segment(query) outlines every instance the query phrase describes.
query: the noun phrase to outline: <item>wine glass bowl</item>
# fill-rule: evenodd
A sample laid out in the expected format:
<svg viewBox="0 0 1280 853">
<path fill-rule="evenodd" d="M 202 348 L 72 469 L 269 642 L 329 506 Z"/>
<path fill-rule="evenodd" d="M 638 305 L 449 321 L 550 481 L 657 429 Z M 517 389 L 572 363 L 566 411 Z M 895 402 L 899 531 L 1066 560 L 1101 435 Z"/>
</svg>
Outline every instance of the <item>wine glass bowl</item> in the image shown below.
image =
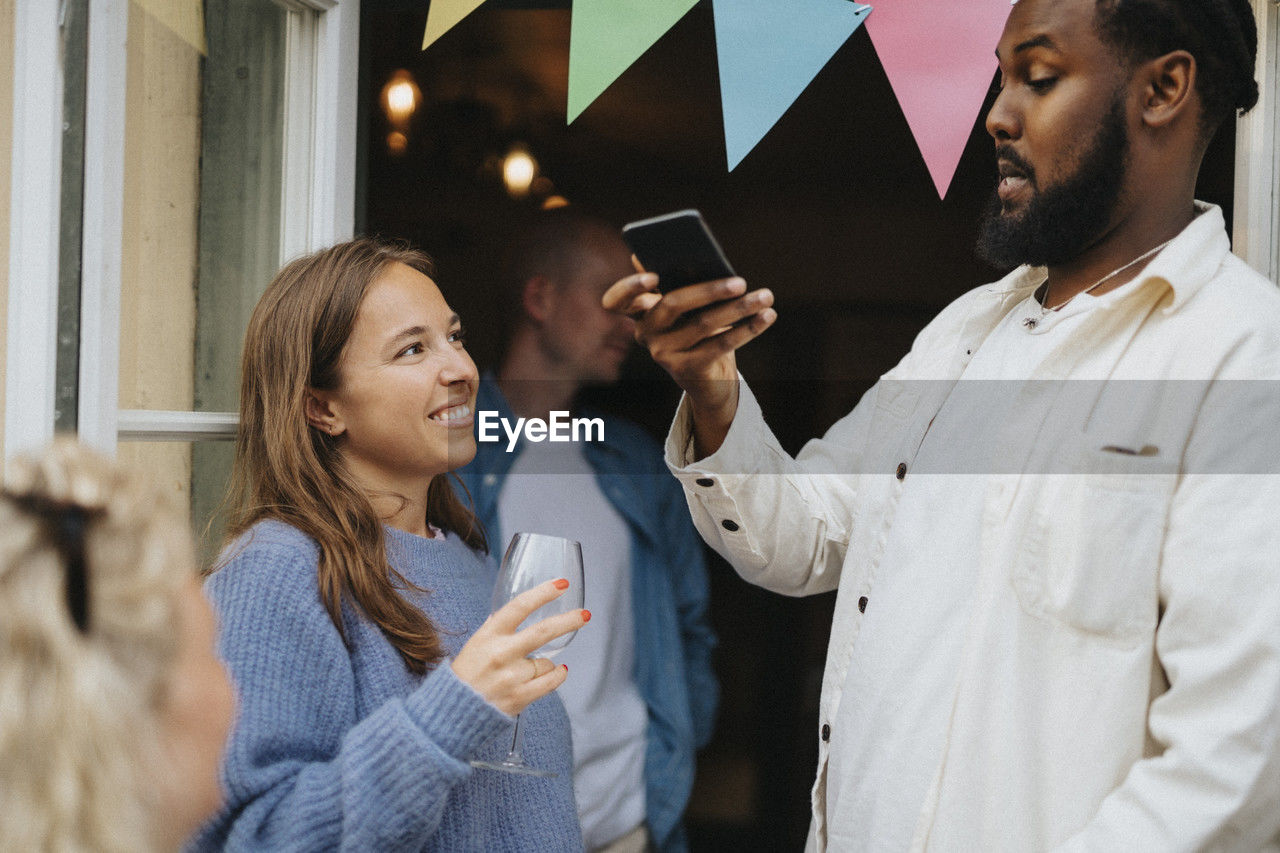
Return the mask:
<svg viewBox="0 0 1280 853">
<path fill-rule="evenodd" d="M 561 596 L 537 609 L 519 626 L 521 630 L 546 618 L 584 608 L 581 547 L 578 542 L 555 536 L 535 533 L 517 533 L 512 538 L 504 555 L 491 598 L 491 612 L 495 612 L 518 595 L 549 580 L 564 578 L 569 581 L 569 587 Z M 535 651 L 530 657 L 550 657 L 564 648 L 577 635 L 575 631 L 555 638 Z"/>
</svg>

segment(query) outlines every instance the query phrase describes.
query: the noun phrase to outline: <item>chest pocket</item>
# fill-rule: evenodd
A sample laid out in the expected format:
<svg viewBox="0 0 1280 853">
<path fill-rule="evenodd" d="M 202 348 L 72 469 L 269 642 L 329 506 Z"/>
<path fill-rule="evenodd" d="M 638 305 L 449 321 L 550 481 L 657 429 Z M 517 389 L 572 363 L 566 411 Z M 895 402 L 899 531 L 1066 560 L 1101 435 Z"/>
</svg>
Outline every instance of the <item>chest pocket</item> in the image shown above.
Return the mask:
<svg viewBox="0 0 1280 853">
<path fill-rule="evenodd" d="M 1178 462 L 1161 455 L 1160 448 L 1111 446 L 1081 432 L 1065 446 L 1062 470 L 1079 473 L 1036 474 L 1037 498 L 1014 563 L 1012 580 L 1022 608 L 1032 614 L 1088 636 L 1126 646 L 1150 640 L 1157 623 L 1159 566 Z"/>
</svg>

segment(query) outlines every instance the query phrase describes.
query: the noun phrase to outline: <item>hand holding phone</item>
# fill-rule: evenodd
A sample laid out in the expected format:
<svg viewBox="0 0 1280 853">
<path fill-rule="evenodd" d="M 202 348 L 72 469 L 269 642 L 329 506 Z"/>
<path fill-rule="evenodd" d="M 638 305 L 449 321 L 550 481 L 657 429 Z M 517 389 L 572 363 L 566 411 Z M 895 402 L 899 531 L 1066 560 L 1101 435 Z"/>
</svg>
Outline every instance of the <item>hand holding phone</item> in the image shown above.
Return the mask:
<svg viewBox="0 0 1280 853">
<path fill-rule="evenodd" d="M 776 320 L 772 293 L 766 289 L 747 292 L 745 281 L 737 277 L 697 210 L 686 210 L 626 225 L 622 234 L 645 270 L 658 275 L 657 292 L 649 275 L 630 276 L 615 283 L 603 296 L 602 303 L 608 311 L 632 317 L 636 322 L 636 337 L 687 394 L 693 418 L 694 449 L 699 458 L 715 451 L 725 438 L 737 407 L 738 387 L 735 350 L 760 334 Z"/>
<path fill-rule="evenodd" d="M 692 284 L 733 277 L 735 273 L 698 210 L 688 209 L 626 224 L 621 230 L 624 238 L 645 270 L 658 274 L 658 288 L 663 293 Z"/>
</svg>

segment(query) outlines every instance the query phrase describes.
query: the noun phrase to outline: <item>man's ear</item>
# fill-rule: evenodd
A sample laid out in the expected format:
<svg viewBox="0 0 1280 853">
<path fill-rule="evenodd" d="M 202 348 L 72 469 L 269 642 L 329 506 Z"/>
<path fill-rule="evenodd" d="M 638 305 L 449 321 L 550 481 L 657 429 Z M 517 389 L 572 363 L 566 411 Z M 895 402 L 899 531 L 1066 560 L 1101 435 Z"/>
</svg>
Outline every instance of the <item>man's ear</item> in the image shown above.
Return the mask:
<svg viewBox="0 0 1280 853">
<path fill-rule="evenodd" d="M 319 431 L 335 438 L 346 430 L 340 415 L 335 411 L 327 393 L 309 388 L 305 391 L 304 411 L 308 424 Z"/>
<path fill-rule="evenodd" d="M 534 323 L 542 323 L 550 316 L 552 309 L 552 299 L 554 288 L 553 282 L 545 276 L 538 275 L 528 278 L 524 283 L 521 293 L 522 306 L 525 313 Z"/>
<path fill-rule="evenodd" d="M 1195 58 L 1186 50 L 1177 50 L 1140 64 L 1138 71 L 1143 85 L 1142 115 L 1143 123 L 1152 128 L 1167 127 L 1179 118 L 1194 113 L 1199 100 L 1195 96 L 1197 69 Z"/>
</svg>

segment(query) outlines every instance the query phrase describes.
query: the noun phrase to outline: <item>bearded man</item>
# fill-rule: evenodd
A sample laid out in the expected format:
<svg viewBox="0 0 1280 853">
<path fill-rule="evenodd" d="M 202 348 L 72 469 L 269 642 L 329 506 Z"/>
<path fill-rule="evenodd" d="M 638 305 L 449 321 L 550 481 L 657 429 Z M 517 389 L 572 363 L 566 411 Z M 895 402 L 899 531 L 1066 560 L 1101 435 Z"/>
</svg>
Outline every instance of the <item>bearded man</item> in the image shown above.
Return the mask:
<svg viewBox="0 0 1280 853">
<path fill-rule="evenodd" d="M 850 414 L 793 459 L 780 448 L 735 367 L 734 351 L 776 320 L 769 291 L 748 292 L 742 279 L 708 282 L 659 295 L 651 273 L 623 278 L 605 294 L 606 307 L 637 319 L 637 336 L 685 391 L 665 451 L 701 533 L 747 580 L 789 596 L 839 590 L 824 678 L 810 850 L 1280 851 L 1280 497 L 1275 426 L 1280 418 L 1280 292 L 1231 253 L 1221 210 L 1193 199 L 1199 165 L 1215 128 L 1255 103 L 1256 25 L 1247 0 L 1018 0 L 998 45 L 1002 88 L 985 122 L 996 148 L 999 182 L 978 248 L 994 264 L 1021 265 L 998 283 L 974 289 L 945 309 Z"/>
</svg>

